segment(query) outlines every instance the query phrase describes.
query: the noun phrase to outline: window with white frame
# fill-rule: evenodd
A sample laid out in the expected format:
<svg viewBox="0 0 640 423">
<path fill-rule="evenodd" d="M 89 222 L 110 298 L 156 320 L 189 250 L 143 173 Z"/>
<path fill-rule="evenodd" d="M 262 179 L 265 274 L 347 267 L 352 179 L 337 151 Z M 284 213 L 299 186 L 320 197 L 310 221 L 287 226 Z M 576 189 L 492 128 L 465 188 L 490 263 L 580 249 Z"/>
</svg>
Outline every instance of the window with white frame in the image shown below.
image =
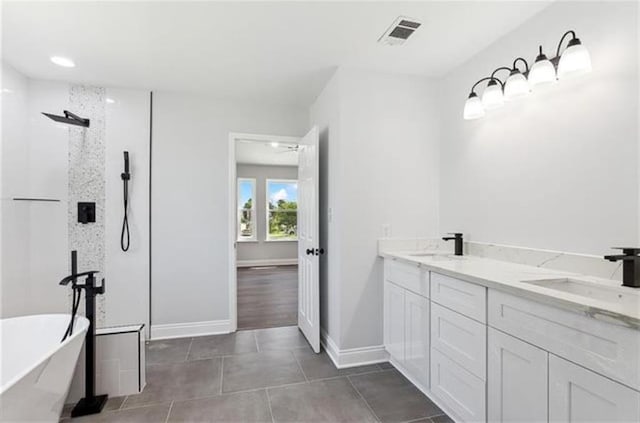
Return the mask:
<svg viewBox="0 0 640 423">
<path fill-rule="evenodd" d="M 237 207 L 238 211 L 237 222 L 237 239 L 240 241 L 257 241 L 256 212 L 256 180 L 251 178 L 238 178 L 237 183 L 237 199 L 238 203 Z"/>
<path fill-rule="evenodd" d="M 266 182 L 266 241 L 297 241 L 297 180 L 281 180 L 267 179 Z"/>
</svg>

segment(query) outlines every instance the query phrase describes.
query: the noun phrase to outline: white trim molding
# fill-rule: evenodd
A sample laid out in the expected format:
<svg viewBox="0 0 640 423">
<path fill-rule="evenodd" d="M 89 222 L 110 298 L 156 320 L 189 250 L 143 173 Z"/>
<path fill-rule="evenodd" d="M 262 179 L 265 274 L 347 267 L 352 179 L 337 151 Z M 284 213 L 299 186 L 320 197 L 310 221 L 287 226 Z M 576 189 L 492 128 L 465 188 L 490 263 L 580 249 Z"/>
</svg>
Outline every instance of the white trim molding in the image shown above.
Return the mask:
<svg viewBox="0 0 640 423">
<path fill-rule="evenodd" d="M 272 259 L 250 260 L 237 260 L 237 267 L 254 267 L 271 266 L 275 266 L 298 265 L 298 258 L 292 258 L 290 259 Z"/>
<path fill-rule="evenodd" d="M 151 340 L 188 337 L 209 335 L 224 334 L 232 332 L 230 320 L 217 320 L 215 321 L 208 321 L 170 324 L 152 325 L 150 333 Z"/>
<path fill-rule="evenodd" d="M 334 340 L 330 338 L 324 329 L 321 330 L 321 343 L 327 353 L 337 368 L 341 369 L 365 365 L 385 362 L 389 361 L 389 356 L 384 346 L 385 345 L 358 348 L 344 349 L 340 350 Z"/>
</svg>

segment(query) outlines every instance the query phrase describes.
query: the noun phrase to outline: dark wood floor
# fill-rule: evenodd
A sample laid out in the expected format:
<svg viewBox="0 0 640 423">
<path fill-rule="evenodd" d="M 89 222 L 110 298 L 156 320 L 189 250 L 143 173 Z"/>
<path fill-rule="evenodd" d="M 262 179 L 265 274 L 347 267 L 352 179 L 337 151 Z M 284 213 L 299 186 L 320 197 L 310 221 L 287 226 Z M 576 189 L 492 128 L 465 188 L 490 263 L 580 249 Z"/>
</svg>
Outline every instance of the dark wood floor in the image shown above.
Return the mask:
<svg viewBox="0 0 640 423">
<path fill-rule="evenodd" d="M 269 268 L 238 268 L 237 275 L 237 293 L 238 329 L 255 329 L 297 325 L 298 285 L 298 266 L 278 266 Z"/>
</svg>

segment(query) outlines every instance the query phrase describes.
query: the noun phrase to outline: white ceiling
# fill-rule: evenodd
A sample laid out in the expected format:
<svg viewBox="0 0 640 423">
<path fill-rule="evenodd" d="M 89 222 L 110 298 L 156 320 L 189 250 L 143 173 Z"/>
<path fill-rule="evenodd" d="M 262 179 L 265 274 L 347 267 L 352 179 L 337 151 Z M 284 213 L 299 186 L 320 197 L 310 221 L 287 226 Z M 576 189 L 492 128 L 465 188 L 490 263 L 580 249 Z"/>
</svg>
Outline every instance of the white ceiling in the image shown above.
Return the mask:
<svg viewBox="0 0 640 423">
<path fill-rule="evenodd" d="M 218 98 L 306 106 L 313 101 L 337 66 L 352 66 L 381 71 L 429 76 L 442 76 L 547 6 L 551 1 L 535 1 L 361 2 L 182 2 L 176 1 L 136 2 L 4 2 L 2 16 L 2 52 L 5 60 L 30 77 L 109 86 L 210 93 Z M 398 15 L 419 19 L 423 24 L 405 45 L 392 47 L 378 44 L 377 40 Z M 72 69 L 59 68 L 48 61 L 53 54 L 73 58 L 77 66 Z"/>
<path fill-rule="evenodd" d="M 276 147 L 272 146 L 270 142 L 243 141 L 239 140 L 236 145 L 236 162 L 242 164 L 274 165 L 291 166 L 298 166 L 298 155 L 297 151 L 292 151 L 286 147 L 294 145 L 280 144 Z"/>
</svg>

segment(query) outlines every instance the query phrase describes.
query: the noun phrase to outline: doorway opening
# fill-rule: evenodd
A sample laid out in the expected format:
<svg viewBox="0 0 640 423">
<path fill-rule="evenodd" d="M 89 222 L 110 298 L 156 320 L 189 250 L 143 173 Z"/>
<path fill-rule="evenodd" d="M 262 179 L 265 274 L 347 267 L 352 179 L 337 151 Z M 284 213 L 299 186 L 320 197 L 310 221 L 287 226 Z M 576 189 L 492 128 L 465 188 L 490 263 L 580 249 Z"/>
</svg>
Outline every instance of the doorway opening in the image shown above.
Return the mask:
<svg viewBox="0 0 640 423">
<path fill-rule="evenodd" d="M 231 133 L 229 139 L 229 241 L 229 328 L 232 332 L 238 329 L 285 326 L 297 320 L 298 327 L 316 353 L 320 352 L 320 258 L 326 251 L 320 244 L 319 215 L 319 129 L 314 125 L 303 138 Z M 258 176 L 257 172 L 247 173 L 241 168 L 256 151 L 259 156 L 269 156 L 273 158 L 265 165 L 276 166 L 288 165 L 297 171 L 295 180 L 292 176 Z M 256 249 L 261 243 L 273 246 L 290 246 L 286 256 L 249 256 L 240 251 L 247 245 Z M 287 280 L 297 273 L 295 288 L 287 291 Z M 238 271 L 239 267 L 249 267 L 254 273 L 248 276 Z M 287 320 L 293 307 L 298 319 Z M 270 287 L 274 289 L 276 294 L 269 292 Z M 257 181 L 264 177 L 264 183 Z M 289 269 L 284 266 L 298 266 Z M 273 282 L 269 288 L 269 278 Z"/>
<path fill-rule="evenodd" d="M 235 190 L 234 197 L 235 217 L 234 221 L 235 259 L 234 265 L 236 284 L 236 325 L 237 331 L 298 325 L 298 244 L 297 240 L 298 204 L 298 138 L 277 136 L 236 134 L 232 137 L 234 150 Z"/>
</svg>

